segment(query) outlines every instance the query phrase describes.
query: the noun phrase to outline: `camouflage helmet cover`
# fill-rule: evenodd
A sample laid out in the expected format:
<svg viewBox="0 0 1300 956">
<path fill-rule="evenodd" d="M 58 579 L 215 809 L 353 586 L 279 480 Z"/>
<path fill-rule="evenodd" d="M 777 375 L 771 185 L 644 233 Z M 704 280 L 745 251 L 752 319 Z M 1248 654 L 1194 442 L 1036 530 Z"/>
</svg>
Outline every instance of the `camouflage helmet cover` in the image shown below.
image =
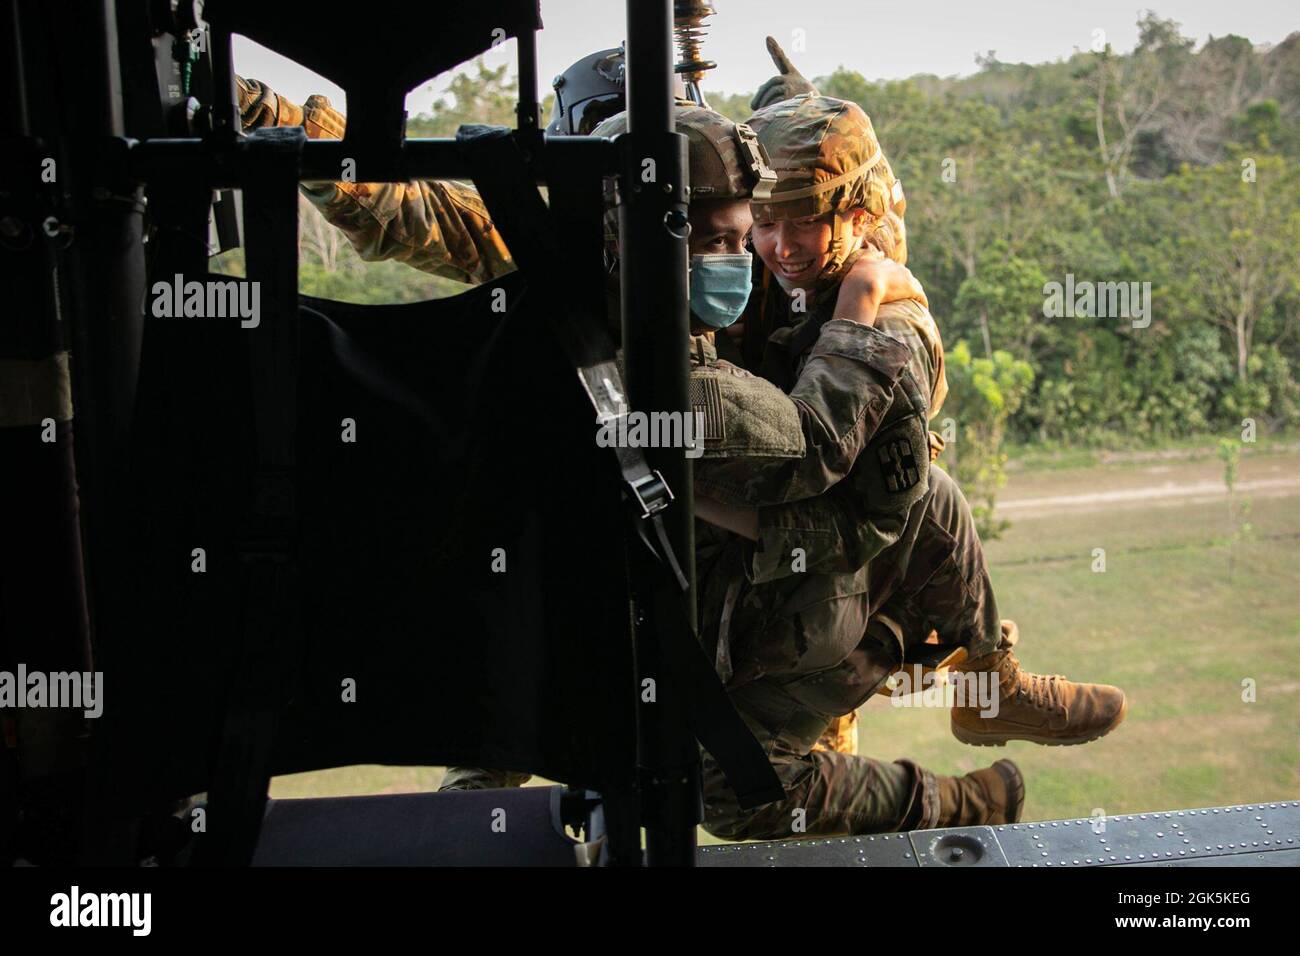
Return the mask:
<svg viewBox="0 0 1300 956">
<path fill-rule="evenodd" d="M 906 208 L 902 188 L 881 148 L 868 115 L 855 103 L 815 94 L 805 94 L 767 106 L 748 119 L 767 152 L 778 177 L 769 198 L 754 197 L 753 209 L 756 222 L 809 217 L 863 207 L 873 218 L 881 218 L 892 212 L 901 218 Z"/>
<path fill-rule="evenodd" d="M 709 108 L 678 103 L 675 108 L 675 122 L 677 131 L 686 135 L 688 142 L 690 199 L 741 199 L 753 196 L 766 196 L 776 179 L 757 136 L 746 124 L 738 124 Z M 603 122 L 593 130 L 592 135 L 612 137 L 627 131 L 627 113 L 622 113 Z"/>
</svg>

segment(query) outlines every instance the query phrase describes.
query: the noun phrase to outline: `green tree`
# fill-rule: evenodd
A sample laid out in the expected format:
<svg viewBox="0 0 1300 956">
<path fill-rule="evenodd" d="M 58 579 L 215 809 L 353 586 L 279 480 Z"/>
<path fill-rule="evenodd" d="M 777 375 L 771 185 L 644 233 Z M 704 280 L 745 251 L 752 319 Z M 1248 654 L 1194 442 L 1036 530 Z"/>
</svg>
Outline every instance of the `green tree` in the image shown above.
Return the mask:
<svg viewBox="0 0 1300 956">
<path fill-rule="evenodd" d="M 431 112 L 415 115 L 407 121 L 407 136 L 422 138 L 454 136 L 458 127 L 464 124 L 515 126 L 518 89 L 516 75 L 508 74 L 509 64 L 504 63 L 495 69 L 488 67 L 480 58 L 475 65 L 476 73 L 461 71 L 453 76 L 444 95 L 433 102 Z"/>
<path fill-rule="evenodd" d="M 978 316 L 982 332 L 985 336 L 985 353 L 990 356 L 995 348 L 1009 351 L 1018 358 L 1032 360 L 1034 347 L 1041 338 L 1054 336 L 1058 331 L 1043 315 L 1044 289 L 1048 279 L 1037 261 L 1013 255 L 995 259 L 978 273 L 967 278 L 959 289 L 955 306 L 955 316 Z"/>
<path fill-rule="evenodd" d="M 950 389 L 947 407 L 957 424 L 956 441 L 950 446 L 955 478 L 963 488 L 971 504 L 979 534 L 986 539 L 998 538 L 1010 523 L 994 515 L 997 492 L 1005 482 L 1006 455 L 1002 448 L 1008 420 L 1021 405 L 1033 382 L 1033 372 L 1029 364 L 1003 351 L 995 351 L 991 358 L 974 358 L 966 341 L 960 341 L 949 353 L 946 364 Z"/>
<path fill-rule="evenodd" d="M 1186 167 L 1168 181 L 1166 199 L 1171 217 L 1179 220 L 1172 241 L 1162 247 L 1169 254 L 1169 276 L 1189 310 L 1209 320 L 1227 333 L 1232 344 L 1237 381 L 1248 381 L 1258 326 L 1300 288 L 1300 170 L 1280 156 L 1259 156 L 1203 168 Z"/>
</svg>

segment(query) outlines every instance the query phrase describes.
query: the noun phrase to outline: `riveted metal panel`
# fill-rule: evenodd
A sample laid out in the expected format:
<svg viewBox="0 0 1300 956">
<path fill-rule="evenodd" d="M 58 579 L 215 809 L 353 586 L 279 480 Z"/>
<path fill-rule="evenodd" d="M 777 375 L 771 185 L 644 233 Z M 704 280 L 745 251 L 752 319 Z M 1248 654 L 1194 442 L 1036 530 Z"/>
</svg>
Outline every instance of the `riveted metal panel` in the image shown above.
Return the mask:
<svg viewBox="0 0 1300 956">
<path fill-rule="evenodd" d="M 1004 867 L 1008 865 L 1005 855 L 992 828 L 987 826 L 914 831 L 908 834 L 921 866 L 959 866 Z"/>
<path fill-rule="evenodd" d="M 1300 849 L 1300 801 L 1280 802 L 1004 825 L 993 828 L 1011 866 L 1075 867 L 1105 865 L 1139 865 L 1149 863 L 1180 863 L 1199 859 Z"/>
<path fill-rule="evenodd" d="M 990 826 L 941 829 L 898 834 L 718 845 L 699 848 L 697 861 L 700 866 L 854 866 L 858 867 L 1025 866 L 1068 868 L 1107 866 L 1300 866 L 1300 801 L 1280 802 Z"/>
<path fill-rule="evenodd" d="M 915 854 L 906 834 L 887 834 L 883 835 L 838 837 L 758 843 L 727 844 L 701 847 L 697 853 L 697 865 L 727 867 L 905 867 L 917 865 Z"/>
</svg>

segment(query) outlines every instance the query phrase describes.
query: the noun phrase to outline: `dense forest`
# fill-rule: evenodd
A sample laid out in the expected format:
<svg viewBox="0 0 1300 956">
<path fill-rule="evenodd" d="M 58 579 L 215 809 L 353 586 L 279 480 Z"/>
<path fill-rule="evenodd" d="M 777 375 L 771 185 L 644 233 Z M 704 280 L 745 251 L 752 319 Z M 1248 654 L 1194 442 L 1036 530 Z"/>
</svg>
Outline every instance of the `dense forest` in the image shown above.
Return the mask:
<svg viewBox="0 0 1300 956">
<path fill-rule="evenodd" d="M 1174 23 L 1148 13 L 1132 53 L 1079 52 L 1066 61 L 1035 65 L 1001 63 L 993 52 L 978 58 L 979 71 L 962 79 L 921 75 L 903 81 L 871 82 L 868 63 L 847 65 L 816 81 L 822 92 L 858 102 L 866 109 L 907 194 L 909 265 L 924 284 L 948 347 L 956 422 L 985 422 L 980 440 L 1070 444 L 1145 444 L 1193 435 L 1239 431 L 1247 418 L 1263 433 L 1295 426 L 1300 418 L 1296 323 L 1300 308 L 1300 32 L 1269 48 L 1231 35 L 1197 44 Z M 406 300 L 447 293 L 455 284 L 396 266 L 363 265 L 318 217 L 304 217 L 305 290 L 361 301 Z M 448 95 L 408 123 L 410 136 L 450 136 L 461 122 L 513 123 L 514 83 L 506 69 L 479 65 L 454 77 Z M 711 104 L 739 121 L 749 116 L 749 94 L 710 95 Z"/>
</svg>

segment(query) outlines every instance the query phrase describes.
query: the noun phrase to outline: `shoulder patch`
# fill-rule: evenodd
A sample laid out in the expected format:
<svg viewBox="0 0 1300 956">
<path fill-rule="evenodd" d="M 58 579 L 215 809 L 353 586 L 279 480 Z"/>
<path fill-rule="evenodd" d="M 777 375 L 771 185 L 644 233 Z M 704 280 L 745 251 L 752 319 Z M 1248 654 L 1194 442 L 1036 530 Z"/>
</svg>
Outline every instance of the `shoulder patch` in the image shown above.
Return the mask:
<svg viewBox="0 0 1300 956">
<path fill-rule="evenodd" d="M 704 440 L 722 440 L 726 438 L 725 418 L 719 385 L 716 378 L 692 375 L 689 381 L 689 400 L 693 412 L 703 415 L 704 427 Z"/>
<path fill-rule="evenodd" d="M 902 434 L 883 443 L 878 451 L 882 479 L 890 493 L 898 493 L 906 491 L 917 485 L 921 478 L 921 472 L 915 450 L 907 437 Z"/>
</svg>

